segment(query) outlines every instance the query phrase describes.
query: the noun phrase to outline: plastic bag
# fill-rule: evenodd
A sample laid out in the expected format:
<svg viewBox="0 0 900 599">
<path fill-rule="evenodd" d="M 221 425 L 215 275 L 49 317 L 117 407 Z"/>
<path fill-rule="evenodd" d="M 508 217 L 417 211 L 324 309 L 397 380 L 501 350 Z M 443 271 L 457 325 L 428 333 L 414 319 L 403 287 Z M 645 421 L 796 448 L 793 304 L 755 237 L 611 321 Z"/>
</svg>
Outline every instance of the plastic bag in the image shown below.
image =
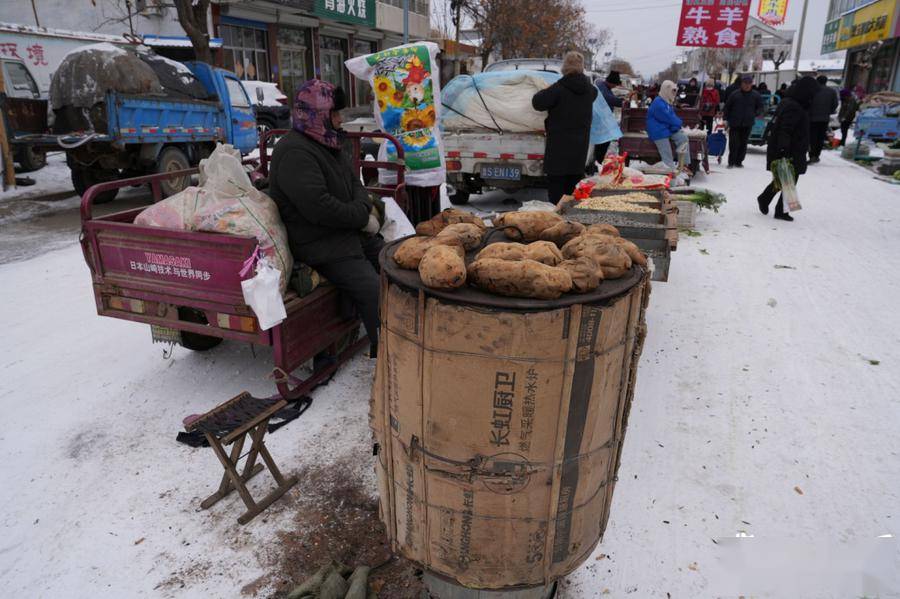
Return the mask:
<svg viewBox="0 0 900 599">
<path fill-rule="evenodd" d="M 273 267 L 267 257 L 263 256 L 256 263 L 256 275 L 252 278 L 241 281 L 242 290 L 245 303 L 250 306 L 257 317 L 261 330 L 268 330 L 283 321 L 286 317 L 286 313 L 280 287 L 281 272 Z"/>
<path fill-rule="evenodd" d="M 771 167 L 775 189 L 781 191 L 784 209 L 785 212 L 792 212 L 800 210 L 802 207 L 800 203 L 798 194 L 795 183 L 796 177 L 792 163 L 786 157 L 772 162 Z"/>
<path fill-rule="evenodd" d="M 441 133 L 437 124 L 441 109 L 441 94 L 439 68 L 436 58 L 440 48 L 433 42 L 417 42 L 346 60 L 345 65 L 353 75 L 368 82 L 375 96 L 375 118 L 380 129 L 396 137 L 405 152 L 406 185 L 425 187 L 439 185 L 445 181 L 444 153 L 441 148 Z M 384 142 L 379 149 L 379 161 L 398 162 L 397 151 L 391 142 Z M 391 177 L 383 177 L 380 169 L 379 180 L 386 185 Z"/>
</svg>

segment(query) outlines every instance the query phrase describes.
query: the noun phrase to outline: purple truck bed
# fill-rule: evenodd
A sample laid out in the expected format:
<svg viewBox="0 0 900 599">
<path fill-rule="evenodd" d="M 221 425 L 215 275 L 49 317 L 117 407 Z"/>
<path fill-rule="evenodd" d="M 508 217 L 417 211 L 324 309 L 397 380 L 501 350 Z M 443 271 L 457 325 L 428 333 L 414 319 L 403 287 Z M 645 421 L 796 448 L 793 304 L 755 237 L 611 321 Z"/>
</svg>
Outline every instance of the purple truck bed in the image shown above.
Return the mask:
<svg viewBox="0 0 900 599">
<path fill-rule="evenodd" d="M 267 331 L 261 331 L 253 311 L 244 303 L 239 272 L 256 247 L 256 238 L 211 233 L 174 230 L 136 225 L 133 221 L 142 209 L 127 210 L 102 217 L 93 217 L 92 203 L 97 194 L 105 190 L 149 183 L 157 199 L 160 179 L 195 173 L 197 169 L 140 177 L 98 184 L 87 190 L 81 202 L 82 226 L 81 243 L 85 259 L 91 271 L 97 314 L 208 336 L 273 346 L 275 380 L 281 395 L 288 399 L 302 396 L 331 375 L 338 366 L 366 343 L 366 338 L 347 344 L 360 321 L 343 313 L 337 290 L 326 283 L 302 299 L 290 290 L 285 299 L 287 318 L 280 324 Z M 337 361 L 302 380 L 289 374 L 324 350 L 337 357 Z M 204 314 L 207 323 L 184 320 L 178 308 Z M 403 192 L 401 171 L 394 194 Z M 402 171 L 403 166 L 391 165 L 395 170 Z"/>
</svg>

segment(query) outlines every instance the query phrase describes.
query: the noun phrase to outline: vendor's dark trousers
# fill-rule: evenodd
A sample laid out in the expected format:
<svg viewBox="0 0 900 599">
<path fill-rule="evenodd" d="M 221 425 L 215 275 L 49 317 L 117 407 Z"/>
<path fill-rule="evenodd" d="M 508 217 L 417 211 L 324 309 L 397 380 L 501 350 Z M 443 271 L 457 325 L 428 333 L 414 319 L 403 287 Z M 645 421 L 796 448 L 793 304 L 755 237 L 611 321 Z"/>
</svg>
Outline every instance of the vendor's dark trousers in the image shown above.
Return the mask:
<svg viewBox="0 0 900 599">
<path fill-rule="evenodd" d="M 580 174 L 573 174 L 571 175 L 548 175 L 548 200 L 555 205 L 559 202 L 563 195 L 572 194 L 576 186 L 581 180 L 583 176 Z"/>
<path fill-rule="evenodd" d="M 729 127 L 728 136 L 728 147 L 729 151 L 728 166 L 737 166 L 742 164 L 746 156 L 748 142 L 751 130 L 751 127 Z"/>
<path fill-rule="evenodd" d="M 378 255 L 384 244 L 383 238 L 379 235 L 372 237 L 367 236 L 362 240 L 365 257 L 349 258 L 337 261 L 313 265 L 315 270 L 348 297 L 360 315 L 368 335 L 374 356 L 377 346 L 380 322 L 379 311 L 379 297 L 380 291 Z"/>
<path fill-rule="evenodd" d="M 827 122 L 810 122 L 810 147 L 809 154 L 810 158 L 818 159 L 820 157 L 825 141 L 829 123 Z"/>
<path fill-rule="evenodd" d="M 712 133 L 713 129 L 714 116 L 702 116 L 702 121 L 708 133 Z"/>
<path fill-rule="evenodd" d="M 602 165 L 603 161 L 612 142 L 605 142 L 605 143 L 594 145 L 594 161 Z"/>
<path fill-rule="evenodd" d="M 840 142 L 840 146 L 845 147 L 850 127 L 852 126 L 852 121 L 843 121 L 840 125 L 842 135 Z"/>
<path fill-rule="evenodd" d="M 770 182 L 769 184 L 760 195 L 759 199 L 763 201 L 766 206 L 770 205 L 774 197 L 777 192 L 774 187 L 774 182 Z M 776 205 L 774 215 L 779 216 L 784 214 L 783 199 L 781 194 L 780 194 Z M 799 178 L 799 174 L 795 174 L 795 184 Z"/>
</svg>

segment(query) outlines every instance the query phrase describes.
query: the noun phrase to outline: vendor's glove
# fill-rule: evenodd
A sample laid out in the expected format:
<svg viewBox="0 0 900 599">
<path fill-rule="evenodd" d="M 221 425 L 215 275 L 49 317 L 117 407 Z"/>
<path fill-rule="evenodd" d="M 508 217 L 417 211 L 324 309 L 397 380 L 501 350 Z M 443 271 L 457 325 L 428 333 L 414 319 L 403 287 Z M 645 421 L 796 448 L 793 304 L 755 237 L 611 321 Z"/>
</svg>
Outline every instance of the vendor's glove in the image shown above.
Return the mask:
<svg viewBox="0 0 900 599">
<path fill-rule="evenodd" d="M 381 228 L 381 224 L 378 219 L 376 215 L 370 213 L 367 225 L 361 230 L 368 234 L 373 235 L 377 234 Z"/>
</svg>

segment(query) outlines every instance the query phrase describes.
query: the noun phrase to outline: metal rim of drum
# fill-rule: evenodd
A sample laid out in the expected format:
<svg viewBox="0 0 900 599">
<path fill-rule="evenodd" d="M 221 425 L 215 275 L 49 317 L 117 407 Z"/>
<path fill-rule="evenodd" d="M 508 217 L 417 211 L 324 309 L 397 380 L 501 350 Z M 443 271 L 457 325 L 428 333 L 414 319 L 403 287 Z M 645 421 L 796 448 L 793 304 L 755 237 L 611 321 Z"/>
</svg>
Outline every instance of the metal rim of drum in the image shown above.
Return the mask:
<svg viewBox="0 0 900 599">
<path fill-rule="evenodd" d="M 390 282 L 404 288 L 423 291 L 427 295 L 444 301 L 478 307 L 523 311 L 537 311 L 567 307 L 579 304 L 602 305 L 626 293 L 641 281 L 645 269 L 637 265 L 633 265 L 630 273 L 619 279 L 602 281 L 596 290 L 585 294 L 568 293 L 555 300 L 510 297 L 493 294 L 468 285 L 454 290 L 443 290 L 430 288 L 424 285 L 416 270 L 401 269 L 392 259 L 398 245 L 410 237 L 405 237 L 386 244 L 379 257 L 382 272 Z M 470 263 L 481 247 L 466 254 L 466 264 Z M 493 240 L 489 238 L 484 245 L 501 241 L 510 241 L 504 237 Z"/>
</svg>

